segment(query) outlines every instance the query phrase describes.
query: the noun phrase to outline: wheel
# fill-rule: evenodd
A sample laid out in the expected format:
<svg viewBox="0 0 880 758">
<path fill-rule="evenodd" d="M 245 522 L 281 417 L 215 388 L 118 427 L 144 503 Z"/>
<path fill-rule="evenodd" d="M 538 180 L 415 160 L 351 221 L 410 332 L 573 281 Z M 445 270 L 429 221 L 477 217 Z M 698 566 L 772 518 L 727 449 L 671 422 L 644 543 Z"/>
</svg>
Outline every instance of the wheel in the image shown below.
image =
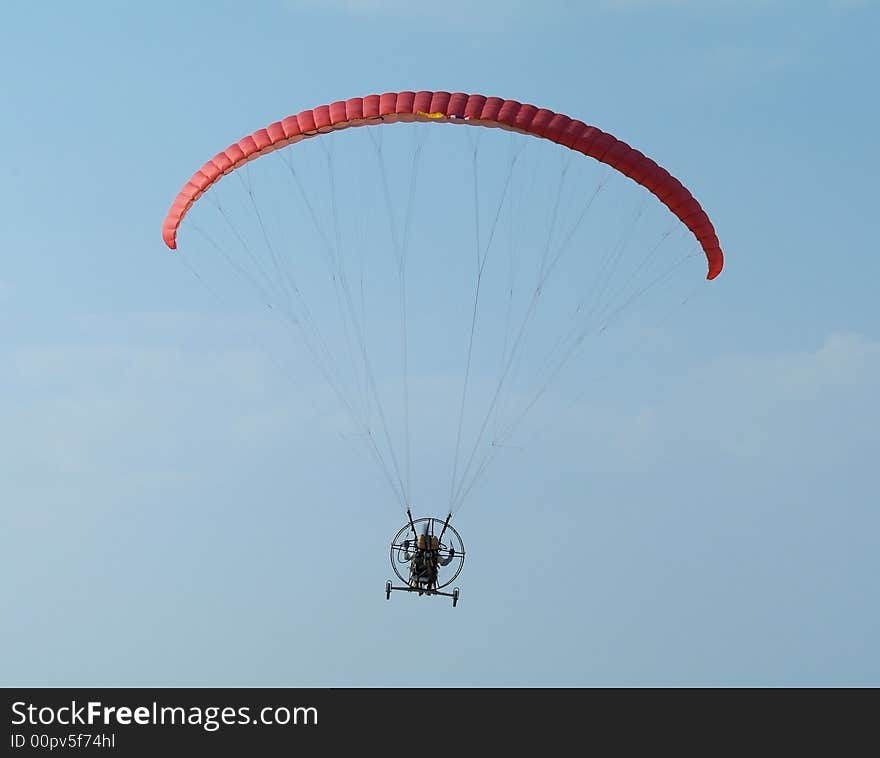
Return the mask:
<svg viewBox="0 0 880 758">
<path fill-rule="evenodd" d="M 459 591 L 458 587 L 453 589 L 452 598 L 452 603 L 454 608 L 457 604 L 458 599 L 459 597 Z"/>
<path fill-rule="evenodd" d="M 391 581 L 386 581 L 385 589 L 386 599 L 390 599 L 390 597 L 392 586 Z"/>
</svg>

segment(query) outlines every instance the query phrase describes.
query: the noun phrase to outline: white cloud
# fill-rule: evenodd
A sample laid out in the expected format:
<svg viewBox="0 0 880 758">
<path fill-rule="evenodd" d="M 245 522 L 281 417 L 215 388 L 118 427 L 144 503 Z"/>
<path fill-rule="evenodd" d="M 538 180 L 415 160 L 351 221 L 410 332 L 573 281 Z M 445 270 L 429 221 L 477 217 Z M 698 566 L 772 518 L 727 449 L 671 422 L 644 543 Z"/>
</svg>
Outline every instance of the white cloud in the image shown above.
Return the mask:
<svg viewBox="0 0 880 758">
<path fill-rule="evenodd" d="M 703 64 L 700 68 L 705 71 L 710 71 L 719 76 L 741 76 L 745 74 L 767 74 L 789 68 L 796 64 L 796 59 L 789 53 L 782 51 L 767 52 L 756 49 L 738 45 L 724 45 L 711 50 L 705 55 Z"/>
<path fill-rule="evenodd" d="M 478 4 L 468 0 L 447 0 L 441 3 L 433 0 L 285 0 L 286 7 L 292 11 L 307 10 L 327 10 L 362 16 L 384 16 L 459 19 L 472 20 L 476 18 L 517 15 L 526 12 L 554 13 L 560 15 L 599 11 L 619 13 L 667 11 L 677 11 L 707 15 L 722 13 L 748 13 L 765 11 L 783 7 L 782 0 L 585 0 L 579 3 L 572 0 L 547 0 L 539 5 L 525 0 L 487 0 Z M 877 0 L 815 0 L 804 4 L 804 9 L 810 6 L 835 9 L 865 7 L 876 4 Z"/>
<path fill-rule="evenodd" d="M 491 3 L 475 4 L 466 0 L 447 0 L 441 3 L 437 2 L 413 0 L 287 0 L 286 5 L 291 11 L 306 10 L 328 10 L 360 16 L 375 16 L 386 17 L 391 16 L 412 18 L 416 17 L 445 18 L 450 20 L 470 18 L 476 16 L 485 17 L 497 12 L 500 7 L 518 9 L 529 6 L 520 0 L 515 0 L 502 6 L 495 6 Z"/>
<path fill-rule="evenodd" d="M 17 520 L 33 524 L 44 522 L 77 498 L 124 500 L 139 487 L 167 487 L 169 492 L 225 477 L 234 467 L 260 466 L 278 456 L 297 461 L 301 471 L 332 465 L 326 461 L 359 452 L 358 441 L 339 439 L 352 431 L 331 392 L 319 384 L 292 386 L 264 350 L 236 343 L 199 348 L 202 329 L 168 316 L 161 330 L 133 328 L 130 342 L 188 331 L 190 344 L 147 346 L 80 345 L 6 350 L 0 360 L 8 369 L 0 378 L 0 425 L 6 432 L 0 439 L 5 481 L 20 501 Z M 829 480 L 866 475 L 858 467 L 878 455 L 880 341 L 858 334 L 832 334 L 813 350 L 725 356 L 684 373 L 670 389 L 643 396 L 614 386 L 573 408 L 537 408 L 528 429 L 547 429 L 544 435 L 509 440 L 527 449 L 501 452 L 497 464 L 518 460 L 535 470 L 543 467 L 636 472 L 666 466 L 671 461 L 727 466 L 759 476 L 805 467 L 829 471 Z M 412 381 L 413 428 L 419 430 L 418 463 L 422 480 L 436 477 L 437 460 L 442 462 L 445 477 L 456 415 L 448 400 L 459 397 L 460 378 L 426 377 Z M 498 482 L 494 464 L 487 479 Z M 267 476 L 284 476 L 284 466 Z"/>
<path fill-rule="evenodd" d="M 830 6 L 834 8 L 841 8 L 845 9 L 869 7 L 878 5 L 878 0 L 830 0 Z"/>
<path fill-rule="evenodd" d="M 760 10 L 780 5 L 779 0 L 589 0 L 585 2 L 573 2 L 569 0 L 549 0 L 539 5 L 521 0 L 490 1 L 475 4 L 469 0 L 450 0 L 440 3 L 429 0 L 286 0 L 286 5 L 290 10 L 315 9 L 327 9 L 357 15 L 420 17 L 459 17 L 471 19 L 475 16 L 492 16 L 538 10 L 542 13 L 568 14 L 595 11 L 627 12 L 632 11 L 675 10 L 697 11 L 701 13 Z"/>
<path fill-rule="evenodd" d="M 599 0 L 598 5 L 606 9 L 621 10 L 688 9 L 703 12 L 709 12 L 725 10 L 745 10 L 760 9 L 779 5 L 779 0 Z"/>
<path fill-rule="evenodd" d="M 593 429 L 595 447 L 618 464 L 666 460 L 670 456 L 704 456 L 763 467 L 781 464 L 845 468 L 856 465 L 859 456 L 880 454 L 875 428 L 880 424 L 880 405 L 874 396 L 880 383 L 880 342 L 859 334 L 832 334 L 815 350 L 761 355 L 747 354 L 722 357 L 699 370 L 690 372 L 664 399 L 641 403 L 634 397 L 635 409 L 584 404 L 579 410 L 584 428 Z"/>
</svg>

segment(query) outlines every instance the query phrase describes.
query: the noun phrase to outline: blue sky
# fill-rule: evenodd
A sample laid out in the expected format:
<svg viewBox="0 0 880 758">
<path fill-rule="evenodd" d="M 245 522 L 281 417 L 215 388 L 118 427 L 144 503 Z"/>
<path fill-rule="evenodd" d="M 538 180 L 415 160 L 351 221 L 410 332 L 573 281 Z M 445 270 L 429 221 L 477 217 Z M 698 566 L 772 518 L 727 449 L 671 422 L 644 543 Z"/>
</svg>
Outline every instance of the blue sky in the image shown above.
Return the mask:
<svg viewBox="0 0 880 758">
<path fill-rule="evenodd" d="M 875 93 L 877 2 L 701 2 L 653 0 L 426 4 L 388 0 L 231 3 L 35 3 L 7 0 L 0 25 L 0 139 L 7 149 L 0 175 L 0 429 L 1 683 L 5 685 L 410 686 L 428 649 L 434 686 L 873 685 L 880 683 L 877 484 L 880 363 L 880 264 L 874 230 L 880 111 Z M 264 345 L 250 338 L 263 321 L 206 299 L 160 237 L 161 222 L 178 188 L 203 161 L 236 139 L 291 113 L 337 99 L 402 89 L 462 90 L 532 102 L 597 125 L 656 158 L 689 186 L 714 220 L 727 266 L 644 351 L 608 365 L 603 386 L 545 439 L 502 461 L 455 517 L 469 550 L 457 609 L 442 599 L 383 595 L 389 540 L 403 520 L 376 472 L 331 422 L 332 396 L 311 375 L 292 386 Z"/>
</svg>

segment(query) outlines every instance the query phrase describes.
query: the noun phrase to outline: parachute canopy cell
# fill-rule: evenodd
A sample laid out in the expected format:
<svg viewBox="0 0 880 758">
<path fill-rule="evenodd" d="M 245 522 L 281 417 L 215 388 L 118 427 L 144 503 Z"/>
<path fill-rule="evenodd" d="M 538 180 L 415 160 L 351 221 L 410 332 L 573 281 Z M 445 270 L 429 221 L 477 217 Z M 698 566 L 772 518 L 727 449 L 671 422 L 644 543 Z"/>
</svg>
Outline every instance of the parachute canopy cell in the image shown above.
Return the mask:
<svg viewBox="0 0 880 758">
<path fill-rule="evenodd" d="M 548 140 L 586 155 L 617 170 L 654 194 L 693 233 L 708 260 L 708 279 L 716 278 L 723 268 L 723 254 L 712 222 L 688 189 L 665 169 L 636 149 L 600 129 L 556 112 L 511 100 L 474 94 L 424 91 L 404 91 L 338 101 L 293 115 L 259 130 L 235 143 L 205 163 L 180 190 L 163 223 L 163 238 L 168 248 L 175 249 L 178 228 L 194 202 L 224 175 L 262 155 L 311 137 L 348 128 L 404 122 L 449 123 L 505 129 Z"/>
</svg>

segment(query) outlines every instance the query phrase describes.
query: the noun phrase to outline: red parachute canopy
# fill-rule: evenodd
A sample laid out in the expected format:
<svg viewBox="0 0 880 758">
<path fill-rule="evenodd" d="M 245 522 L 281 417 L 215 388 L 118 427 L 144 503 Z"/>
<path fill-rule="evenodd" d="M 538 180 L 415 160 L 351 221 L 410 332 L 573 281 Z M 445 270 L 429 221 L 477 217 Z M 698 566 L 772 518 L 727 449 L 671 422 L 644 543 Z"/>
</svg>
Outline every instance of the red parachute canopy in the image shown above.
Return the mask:
<svg viewBox="0 0 880 758">
<path fill-rule="evenodd" d="M 582 153 L 610 166 L 649 190 L 681 220 L 698 240 L 708 260 L 708 279 L 716 278 L 723 268 L 723 254 L 712 223 L 698 202 L 682 183 L 654 161 L 624 142 L 597 128 L 555 112 L 515 101 L 473 94 L 423 91 L 404 91 L 338 101 L 290 116 L 242 139 L 208 161 L 183 187 L 172 204 L 163 224 L 163 238 L 168 248 L 175 249 L 178 227 L 194 202 L 225 174 L 260 156 L 304 139 L 351 127 L 404 122 L 438 122 L 500 128 L 546 139 Z"/>
</svg>

